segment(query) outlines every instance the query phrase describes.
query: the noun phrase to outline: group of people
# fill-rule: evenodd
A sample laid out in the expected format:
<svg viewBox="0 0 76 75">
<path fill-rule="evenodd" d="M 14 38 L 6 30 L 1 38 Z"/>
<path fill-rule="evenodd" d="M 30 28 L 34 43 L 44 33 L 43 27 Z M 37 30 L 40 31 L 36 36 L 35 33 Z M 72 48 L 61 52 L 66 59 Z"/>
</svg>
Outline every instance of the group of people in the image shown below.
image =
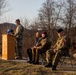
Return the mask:
<svg viewBox="0 0 76 75">
<path fill-rule="evenodd" d="M 46 58 L 47 64 L 46 63 L 45 67 L 50 67 L 53 69 L 51 70 L 56 70 L 56 68 L 61 57 L 64 56 L 69 55 L 69 51 L 71 43 L 71 41 L 69 37 L 65 35 L 64 34 L 64 30 L 63 29 L 59 29 L 57 30 L 58 38 L 58 39 L 56 43 L 53 47 L 52 49 L 51 45 L 52 47 L 52 44 L 49 38 L 48 37 L 47 33 L 46 32 L 42 32 L 42 36 L 41 37 L 38 31 L 36 34 L 36 42 L 35 46 L 31 47 L 32 48 L 27 49 L 27 53 L 29 57 L 29 61 L 27 62 L 35 64 L 39 64 L 39 58 L 40 54 L 45 53 L 46 54 Z"/>
<path fill-rule="evenodd" d="M 35 46 L 34 46 L 31 48 L 27 49 L 27 52 L 29 57 L 29 61 L 27 62 L 35 64 L 39 64 L 39 55 L 46 52 L 47 50 L 51 48 L 51 41 L 50 41 L 46 32 L 42 32 L 42 33 L 41 37 L 39 32 L 37 32 L 36 35 L 36 41 Z"/>
<path fill-rule="evenodd" d="M 53 69 L 51 70 L 56 70 L 56 68 L 61 57 L 64 56 L 68 55 L 69 54 L 70 44 L 71 46 L 71 41 L 69 37 L 65 35 L 64 34 L 64 30 L 60 28 L 60 29 L 57 30 L 58 38 L 56 43 L 52 48 L 52 44 L 49 38 L 48 39 L 48 35 L 47 32 L 42 32 L 41 36 L 39 32 L 36 32 L 36 38 L 35 45 L 32 47 L 28 49 L 27 48 L 27 52 L 29 59 L 28 63 L 37 64 L 39 64 L 39 59 L 40 55 L 44 53 L 46 55 L 46 59 L 47 63 L 45 66 L 45 67 L 49 67 Z M 22 59 L 22 46 L 23 34 L 24 28 L 21 24 L 19 19 L 17 19 L 16 22 L 17 28 L 16 26 L 16 30 L 14 33 L 11 29 L 11 33 L 10 33 L 8 29 L 8 34 L 10 34 L 14 35 L 16 38 L 16 59 Z"/>
</svg>

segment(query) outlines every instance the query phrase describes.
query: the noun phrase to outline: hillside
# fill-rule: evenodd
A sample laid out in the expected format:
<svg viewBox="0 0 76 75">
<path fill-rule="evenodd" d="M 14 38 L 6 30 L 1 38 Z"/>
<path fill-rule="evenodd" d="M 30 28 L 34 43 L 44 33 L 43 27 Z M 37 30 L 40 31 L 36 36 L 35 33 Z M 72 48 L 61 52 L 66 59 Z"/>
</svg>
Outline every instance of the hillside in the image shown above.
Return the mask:
<svg viewBox="0 0 76 75">
<path fill-rule="evenodd" d="M 15 29 L 16 27 L 16 25 L 11 23 L 1 23 L 0 26 L 0 30 L 2 33 L 6 33 L 9 28 Z"/>
</svg>

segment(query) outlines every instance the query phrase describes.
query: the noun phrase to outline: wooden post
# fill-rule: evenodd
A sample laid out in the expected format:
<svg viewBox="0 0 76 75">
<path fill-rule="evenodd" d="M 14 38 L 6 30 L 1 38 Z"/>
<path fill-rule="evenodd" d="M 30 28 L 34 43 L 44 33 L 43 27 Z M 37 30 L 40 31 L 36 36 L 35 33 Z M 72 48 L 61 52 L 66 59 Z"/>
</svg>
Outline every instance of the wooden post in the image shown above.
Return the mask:
<svg viewBox="0 0 76 75">
<path fill-rule="evenodd" d="M 2 37 L 2 59 L 8 60 L 15 59 L 15 37 L 12 35 L 7 34 L 3 34 Z"/>
</svg>

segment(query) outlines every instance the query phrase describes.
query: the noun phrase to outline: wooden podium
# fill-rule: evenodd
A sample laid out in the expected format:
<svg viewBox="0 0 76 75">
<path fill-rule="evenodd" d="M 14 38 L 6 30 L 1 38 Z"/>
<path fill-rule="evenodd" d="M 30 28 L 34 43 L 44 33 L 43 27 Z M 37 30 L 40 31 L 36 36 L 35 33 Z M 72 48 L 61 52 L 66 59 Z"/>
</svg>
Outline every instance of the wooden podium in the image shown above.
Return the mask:
<svg viewBox="0 0 76 75">
<path fill-rule="evenodd" d="M 2 59 L 9 60 L 15 59 L 15 37 L 12 35 L 7 34 L 3 34 L 2 37 Z"/>
</svg>

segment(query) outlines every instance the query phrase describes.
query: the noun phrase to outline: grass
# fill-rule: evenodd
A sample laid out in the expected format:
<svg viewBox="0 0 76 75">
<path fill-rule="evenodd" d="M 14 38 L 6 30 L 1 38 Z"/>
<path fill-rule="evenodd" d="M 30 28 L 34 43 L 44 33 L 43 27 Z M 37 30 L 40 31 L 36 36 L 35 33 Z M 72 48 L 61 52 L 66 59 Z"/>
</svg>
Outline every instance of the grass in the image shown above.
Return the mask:
<svg viewBox="0 0 76 75">
<path fill-rule="evenodd" d="M 57 71 L 52 71 L 51 68 L 46 68 L 43 65 L 33 65 L 33 64 L 29 64 L 24 62 L 5 61 L 5 60 L 0 60 L 0 75 L 76 75 L 75 71 L 76 72 L 76 68 L 74 68 L 72 69 L 72 68 L 68 68 L 67 69 L 64 67 L 64 68 L 57 68 Z M 71 72 L 72 70 L 73 72 Z M 68 70 L 69 70 L 69 73 Z M 67 70 L 67 71 L 66 71 Z"/>
</svg>

